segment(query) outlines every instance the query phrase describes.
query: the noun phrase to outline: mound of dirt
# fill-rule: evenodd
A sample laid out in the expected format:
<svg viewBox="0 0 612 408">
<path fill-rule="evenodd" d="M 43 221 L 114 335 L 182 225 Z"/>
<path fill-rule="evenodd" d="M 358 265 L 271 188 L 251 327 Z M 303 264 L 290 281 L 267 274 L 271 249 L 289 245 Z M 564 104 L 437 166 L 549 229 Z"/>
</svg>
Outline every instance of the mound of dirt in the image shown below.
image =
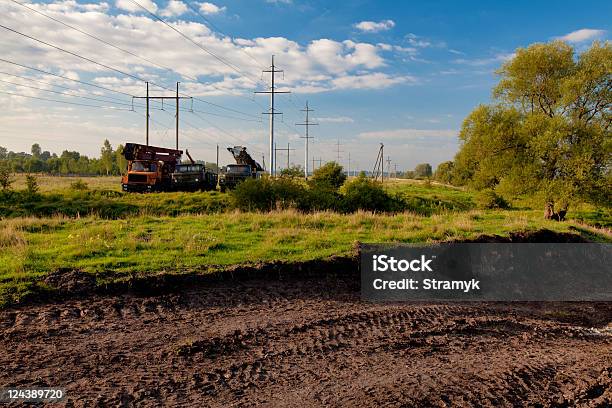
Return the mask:
<svg viewBox="0 0 612 408">
<path fill-rule="evenodd" d="M 492 235 L 481 235 L 473 239 L 457 240 L 448 241 L 455 243 L 584 243 L 591 242 L 577 234 L 569 233 L 562 233 L 553 231 L 546 229 L 540 229 L 542 230 L 531 231 L 511 232 L 508 236 Z"/>
<path fill-rule="evenodd" d="M 56 291 L 60 294 L 83 294 L 89 292 L 93 292 L 96 287 L 96 278 L 94 275 L 78 270 L 67 268 L 60 268 L 47 275 L 43 280 L 44 283 Z"/>
</svg>

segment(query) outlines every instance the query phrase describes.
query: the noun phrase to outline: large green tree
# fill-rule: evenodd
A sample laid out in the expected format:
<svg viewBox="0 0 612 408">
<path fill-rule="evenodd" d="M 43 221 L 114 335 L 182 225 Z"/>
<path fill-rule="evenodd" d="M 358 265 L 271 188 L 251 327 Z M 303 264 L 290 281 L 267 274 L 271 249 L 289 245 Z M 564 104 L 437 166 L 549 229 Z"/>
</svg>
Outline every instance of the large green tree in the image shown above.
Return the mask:
<svg viewBox="0 0 612 408">
<path fill-rule="evenodd" d="M 456 179 L 480 189 L 489 188 L 509 197 L 519 194 L 530 194 L 539 198 L 544 206 L 546 218 L 562 219 L 570 203 L 577 199 L 610 205 L 611 197 L 611 182 L 612 146 L 611 142 L 612 72 L 612 47 L 610 43 L 593 43 L 592 47 L 577 56 L 572 47 L 560 40 L 545 44 L 536 44 L 517 50 L 516 55 L 499 69 L 500 81 L 494 90 L 495 104 L 478 106 L 465 120 L 460 135 L 462 146 L 456 157 L 454 175 Z"/>
<path fill-rule="evenodd" d="M 105 171 L 107 176 L 112 172 L 113 168 L 114 158 L 114 153 L 111 145 L 107 138 L 105 139 L 101 150 L 100 163 L 103 171 Z"/>
</svg>

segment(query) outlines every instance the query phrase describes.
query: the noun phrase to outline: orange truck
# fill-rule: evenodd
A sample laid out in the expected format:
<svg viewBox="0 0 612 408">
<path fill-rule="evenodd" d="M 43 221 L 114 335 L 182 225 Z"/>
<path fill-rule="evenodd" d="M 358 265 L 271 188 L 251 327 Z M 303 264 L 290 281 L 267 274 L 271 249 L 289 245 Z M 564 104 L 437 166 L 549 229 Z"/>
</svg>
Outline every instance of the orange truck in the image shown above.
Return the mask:
<svg viewBox="0 0 612 408">
<path fill-rule="evenodd" d="M 123 155 L 128 162 L 127 173 L 122 178 L 122 190 L 130 192 L 139 192 L 168 191 L 172 189 L 172 174 L 175 172 L 176 166 L 180 164 L 181 158 L 183 151 L 179 150 L 144 145 L 131 143 L 127 143 L 123 150 Z"/>
</svg>

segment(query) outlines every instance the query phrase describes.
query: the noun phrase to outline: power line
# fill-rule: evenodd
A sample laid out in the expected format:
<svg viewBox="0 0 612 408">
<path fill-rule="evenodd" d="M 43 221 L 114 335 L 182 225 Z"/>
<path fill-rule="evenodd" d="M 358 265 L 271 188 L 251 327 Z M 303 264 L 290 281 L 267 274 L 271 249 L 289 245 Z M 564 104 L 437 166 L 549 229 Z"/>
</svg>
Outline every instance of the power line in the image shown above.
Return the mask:
<svg viewBox="0 0 612 408">
<path fill-rule="evenodd" d="M 140 4 L 134 0 L 129 0 L 135 4 L 154 18 L 162 23 L 174 31 L 193 44 L 225 65 L 246 78 L 257 84 L 257 81 L 254 81 L 246 74 L 237 67 L 224 59 L 218 56 L 214 53 L 195 41 L 178 29 L 167 22 L 156 14 Z"/>
<path fill-rule="evenodd" d="M 195 7 L 194 7 L 192 3 L 186 1 L 187 6 L 190 8 L 199 16 L 218 32 L 227 36 L 230 37 L 230 36 L 226 34 L 221 30 L 211 21 L 199 12 L 199 10 Z M 243 48 L 239 48 L 242 52 L 253 60 L 258 67 L 264 69 L 264 66 L 255 58 L 248 52 Z"/>
<path fill-rule="evenodd" d="M 248 99 L 246 96 L 230 92 L 222 89 L 211 83 L 202 82 L 196 78 L 182 73 L 174 69 L 158 63 L 112 43 L 85 31 L 77 27 L 73 26 L 58 19 L 26 5 L 16 0 L 9 0 L 33 12 L 43 16 L 51 20 L 76 31 L 93 39 L 120 51 L 142 60 L 157 67 L 167 71 L 176 73 L 181 76 L 206 86 L 210 86 L 222 92 L 237 96 L 243 97 Z"/>
<path fill-rule="evenodd" d="M 11 61 L 0 58 L 0 61 L 18 66 L 24 68 L 42 73 L 60 78 L 74 82 L 102 89 L 107 91 L 125 95 L 131 97 L 134 95 L 124 92 L 105 87 L 98 85 L 71 78 L 50 72 L 21 64 Z"/>
<path fill-rule="evenodd" d="M 58 100 L 33 96 L 25 95 L 17 93 L 13 93 L 0 90 L 0 93 L 15 96 L 33 99 L 52 102 L 67 104 L 87 107 L 91 107 L 104 109 L 108 109 L 128 111 L 132 111 L 132 109 L 110 106 L 104 106 L 87 104 Z"/>
<path fill-rule="evenodd" d="M 47 92 L 53 93 L 65 96 L 81 98 L 95 101 L 100 102 L 109 103 L 113 103 L 126 106 L 131 106 L 131 104 L 127 103 L 120 102 L 116 102 L 95 98 L 80 95 L 76 95 L 64 92 L 41 88 L 7 81 L 0 79 L 0 82 L 32 89 Z"/>
<path fill-rule="evenodd" d="M 145 79 L 136 75 L 131 74 L 105 64 L 93 60 L 73 52 L 28 35 L 0 24 L 0 27 L 34 41 L 48 46 L 94 64 L 137 80 L 143 82 L 149 82 L 153 85 L 165 90 L 173 91 L 172 89 Z M 256 116 L 243 112 L 204 100 L 203 99 L 194 97 L 195 100 L 223 109 L 244 115 L 254 117 Z"/>
</svg>

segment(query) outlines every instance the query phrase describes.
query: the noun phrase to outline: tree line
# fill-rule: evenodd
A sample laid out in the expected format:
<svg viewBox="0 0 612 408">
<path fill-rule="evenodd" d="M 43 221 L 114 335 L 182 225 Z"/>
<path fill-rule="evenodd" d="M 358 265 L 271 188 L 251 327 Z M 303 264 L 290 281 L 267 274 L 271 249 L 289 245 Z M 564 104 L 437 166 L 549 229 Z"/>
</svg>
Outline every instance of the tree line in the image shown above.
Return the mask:
<svg viewBox="0 0 612 408">
<path fill-rule="evenodd" d="M 123 145 L 119 144 L 115 150 L 108 140 L 104 140 L 99 157 L 91 158 L 76 151 L 65 150 L 59 155 L 42 149 L 38 143 L 32 144 L 30 153 L 9 151 L 4 147 L 0 146 L 0 166 L 16 173 L 45 173 L 55 175 L 120 175 L 127 168 L 127 162 L 123 156 Z"/>
</svg>

